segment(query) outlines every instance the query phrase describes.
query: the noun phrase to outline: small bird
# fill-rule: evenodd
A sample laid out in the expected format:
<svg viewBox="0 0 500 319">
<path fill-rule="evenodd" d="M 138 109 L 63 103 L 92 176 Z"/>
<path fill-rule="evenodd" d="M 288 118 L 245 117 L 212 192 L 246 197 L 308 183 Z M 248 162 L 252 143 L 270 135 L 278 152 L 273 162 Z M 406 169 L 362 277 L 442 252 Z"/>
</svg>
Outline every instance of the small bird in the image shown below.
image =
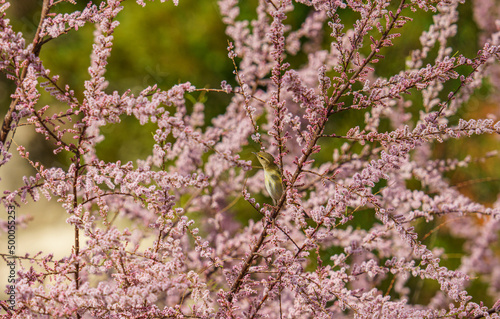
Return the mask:
<svg viewBox="0 0 500 319">
<path fill-rule="evenodd" d="M 281 174 L 278 166 L 274 162 L 274 157 L 270 154 L 261 150 L 260 152 L 253 152 L 256 156 L 262 166 L 264 170 L 265 180 L 265 186 L 267 191 L 271 197 L 275 206 L 277 203 L 280 199 L 283 193 L 283 184 Z"/>
</svg>

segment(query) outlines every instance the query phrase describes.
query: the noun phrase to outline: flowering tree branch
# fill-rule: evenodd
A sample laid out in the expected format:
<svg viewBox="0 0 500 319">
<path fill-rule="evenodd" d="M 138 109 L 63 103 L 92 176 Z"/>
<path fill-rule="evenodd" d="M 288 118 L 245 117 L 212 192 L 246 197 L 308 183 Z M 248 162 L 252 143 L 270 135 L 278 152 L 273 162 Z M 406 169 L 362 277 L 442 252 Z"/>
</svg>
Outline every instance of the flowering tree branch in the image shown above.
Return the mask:
<svg viewBox="0 0 500 319">
<path fill-rule="evenodd" d="M 49 0 L 44 0 L 42 6 L 40 21 L 35 34 L 34 38 L 32 42 L 32 50 L 33 58 L 38 58 L 42 45 L 47 42 L 47 40 L 43 40 L 41 36 L 42 25 L 50 9 Z M 0 142 L 6 145 L 7 137 L 12 128 L 13 114 L 19 101 L 19 97 L 15 97 L 12 101 L 4 118 L 2 126 L 0 133 Z M 24 81 L 28 69 L 25 66 L 22 70 L 17 84 L 20 85 Z M 16 66 L 10 66 L 14 68 Z"/>
<path fill-rule="evenodd" d="M 469 188 L 498 182 L 495 176 L 472 176 L 457 180 L 449 176 L 461 169 L 473 175 L 475 165 L 487 169 L 498 160 L 495 148 L 472 151 L 470 138 L 485 139 L 500 133 L 500 123 L 494 116 L 476 112 L 472 119 L 463 115 L 471 95 L 488 81 L 491 88 L 499 88 L 500 29 L 489 26 L 500 21 L 484 2 L 474 2 L 473 9 L 493 23 L 476 22 L 481 31 L 476 55 L 454 54 L 449 41 L 458 34 L 460 0 L 257 1 L 254 14 L 243 14 L 236 0 L 218 0 L 221 19 L 226 27 L 228 58 L 234 77 L 221 80 L 220 88 L 198 88 L 188 81 L 165 88 L 158 84 L 136 90 L 125 88 L 110 91 L 107 71 L 114 66 L 110 57 L 114 47 L 122 11 L 132 10 L 133 1 L 111 0 L 89 3 L 83 10 L 56 14 L 60 4 L 73 0 L 44 0 L 35 39 L 26 47 L 23 33 L 16 33 L 7 17 L 9 2 L 0 0 L 0 72 L 16 86 L 0 132 L 0 166 L 11 166 L 14 151 L 35 173 L 21 178 L 23 186 L 6 189 L 0 199 L 4 206 L 23 210 L 31 200 L 38 206 L 41 197 L 56 201 L 66 213 L 66 222 L 74 228 L 72 249 L 62 258 L 55 258 L 50 250 L 33 255 L 0 253 L 6 265 L 12 256 L 16 262 L 15 307 L 0 303 L 5 318 L 417 318 L 469 318 L 494 317 L 499 307 L 485 305 L 499 295 L 498 253 L 495 248 L 500 228 L 499 200 L 481 201 Z M 95 28 L 87 79 L 75 89 L 47 69 L 50 58 L 41 59 L 39 53 L 46 42 L 63 36 L 69 38 L 86 25 Z M 152 127 L 150 151 L 131 162 L 105 160 L 98 145 L 107 139 L 119 139 L 105 129 L 129 118 L 134 118 L 141 129 Z M 262 172 L 252 170 L 249 153 L 258 149 L 274 155 L 286 190 L 274 206 L 262 203 L 267 200 Z M 29 144 L 20 143 L 12 132 L 21 127 L 42 136 L 51 146 L 52 153 L 68 160 L 61 166 L 44 165 Z M 381 60 L 392 55 L 406 36 L 423 27 L 420 43 L 413 43 L 404 69 Z M 440 156 L 439 149 L 459 139 L 468 157 Z M 225 94 L 232 99 L 210 118 L 210 96 Z M 16 223 L 29 229 L 40 216 L 20 216 Z M 420 14 L 426 12 L 434 21 L 424 27 L 419 24 Z M 43 90 L 50 94 L 50 103 L 39 105 Z M 422 285 L 431 282 L 426 298 L 419 298 Z M 4 236 L 9 223 L 0 218 L 0 236 Z M 480 283 L 488 288 L 478 294 L 472 283 Z M 454 265 L 447 258 L 458 254 L 462 257 Z M 10 151 L 9 132 L 18 149 Z M 185 96 L 202 93 L 200 99 Z M 119 141 L 128 147 L 126 137 Z"/>
</svg>

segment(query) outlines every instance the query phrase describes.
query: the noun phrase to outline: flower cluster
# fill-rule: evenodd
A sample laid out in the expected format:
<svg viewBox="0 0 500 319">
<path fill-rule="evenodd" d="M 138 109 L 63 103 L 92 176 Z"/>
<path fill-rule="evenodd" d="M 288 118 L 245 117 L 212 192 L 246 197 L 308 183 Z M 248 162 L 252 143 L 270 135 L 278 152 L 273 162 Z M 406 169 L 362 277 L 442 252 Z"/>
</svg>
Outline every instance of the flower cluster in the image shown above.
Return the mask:
<svg viewBox="0 0 500 319">
<path fill-rule="evenodd" d="M 476 90 L 489 78 L 491 86 L 499 90 L 500 14 L 493 1 L 474 0 L 473 7 L 481 35 L 477 55 L 466 56 L 450 47 L 460 21 L 459 10 L 464 0 L 368 0 L 364 1 L 258 0 L 253 20 L 243 19 L 236 0 L 217 1 L 229 41 L 227 62 L 234 67 L 234 78 L 221 80 L 221 88 L 197 88 L 188 81 L 165 89 L 155 85 L 140 89 L 109 92 L 106 74 L 121 11 L 132 10 L 124 0 L 94 0 L 82 11 L 52 14 L 62 1 L 44 0 L 38 29 L 32 43 L 21 33 L 15 33 L 7 16 L 9 1 L 0 0 L 0 72 L 16 86 L 0 132 L 0 166 L 8 168 L 14 151 L 37 172 L 21 178 L 23 186 L 5 191 L 0 199 L 5 206 L 23 206 L 42 197 L 57 201 L 67 214 L 67 221 L 75 230 L 73 249 L 62 259 L 55 258 L 50 251 L 17 256 L 16 308 L 5 310 L 4 318 L 498 318 L 500 293 L 499 255 L 496 246 L 500 229 L 500 199 L 487 204 L 464 192 L 450 179 L 450 172 L 487 162 L 494 166 L 498 155 L 489 148 L 463 158 L 440 158 L 437 144 L 459 140 L 465 145 L 476 136 L 500 134 L 500 122 L 490 117 L 465 118 L 461 111 Z M 70 36 L 87 24 L 95 28 L 87 80 L 80 95 L 50 72 L 39 55 L 47 41 Z M 96 149 L 107 137 L 102 127 L 119 124 L 126 117 L 135 118 L 144 129 L 153 127 L 151 152 L 131 163 L 105 161 Z M 259 203 L 265 190 L 262 173 L 252 174 L 252 161 L 245 154 L 258 149 L 274 154 L 282 175 L 285 194 L 275 206 Z M 383 77 L 381 63 L 411 30 L 419 13 L 434 17 L 420 37 L 418 47 L 409 53 L 404 68 Z M 69 159 L 66 167 L 47 167 L 30 153 L 29 145 L 17 145 L 14 131 L 22 124 L 52 143 L 52 151 Z M 207 119 L 205 102 L 190 103 L 186 95 L 199 92 L 232 96 L 222 113 Z M 299 9 L 307 13 L 300 26 L 286 21 Z M 54 104 L 39 105 L 43 90 L 51 94 Z M 24 217 L 17 221 L 28 229 L 37 217 Z M 5 236 L 7 221 L 0 220 L 0 238 Z M 240 216 L 259 216 L 242 226 Z M 479 296 L 473 285 L 487 286 Z M 460 255 L 455 264 L 448 261 L 457 251 Z M 299 54 L 306 62 L 297 66 Z"/>
</svg>

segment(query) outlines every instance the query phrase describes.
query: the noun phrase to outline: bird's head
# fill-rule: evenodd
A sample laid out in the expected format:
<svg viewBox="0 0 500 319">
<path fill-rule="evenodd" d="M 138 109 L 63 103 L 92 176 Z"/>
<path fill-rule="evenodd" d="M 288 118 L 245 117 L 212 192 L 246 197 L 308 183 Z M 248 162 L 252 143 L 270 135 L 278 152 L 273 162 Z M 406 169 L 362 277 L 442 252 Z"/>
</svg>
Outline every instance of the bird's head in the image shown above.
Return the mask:
<svg viewBox="0 0 500 319">
<path fill-rule="evenodd" d="M 264 169 L 268 169 L 277 165 L 274 162 L 274 157 L 270 154 L 266 152 L 262 151 L 258 152 L 253 152 L 253 154 L 255 154 L 257 158 L 263 167 Z"/>
</svg>

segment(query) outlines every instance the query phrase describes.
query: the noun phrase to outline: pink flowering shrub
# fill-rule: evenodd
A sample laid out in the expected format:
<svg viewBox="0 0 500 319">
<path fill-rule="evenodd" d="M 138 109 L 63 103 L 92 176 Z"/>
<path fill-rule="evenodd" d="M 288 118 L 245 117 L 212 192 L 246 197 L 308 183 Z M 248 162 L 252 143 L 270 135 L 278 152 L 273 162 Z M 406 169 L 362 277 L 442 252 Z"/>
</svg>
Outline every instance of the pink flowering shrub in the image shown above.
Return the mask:
<svg viewBox="0 0 500 319">
<path fill-rule="evenodd" d="M 106 68 L 121 10 L 127 10 L 124 0 L 104 0 L 68 14 L 51 14 L 60 1 L 44 0 L 40 24 L 32 43 L 14 30 L 5 15 L 10 3 L 0 0 L 0 71 L 16 85 L 0 134 L 0 165 L 8 166 L 12 152 L 18 152 L 38 173 L 23 178 L 25 186 L 3 193 L 2 204 L 22 207 L 29 200 L 56 199 L 67 213 L 67 221 L 75 230 L 73 249 L 64 259 L 55 259 L 49 251 L 33 256 L 17 256 L 16 308 L 10 309 L 3 301 L 4 318 L 467 318 L 498 317 L 495 302 L 500 296 L 499 256 L 495 248 L 500 222 L 500 201 L 490 207 L 462 194 L 446 175 L 458 167 L 466 169 L 476 161 L 498 161 L 492 148 L 463 158 L 439 158 L 434 145 L 456 138 L 468 144 L 472 135 L 500 133 L 500 125 L 493 116 L 464 120 L 459 112 L 475 91 L 487 81 L 497 90 L 500 41 L 500 20 L 495 19 L 494 1 L 474 1 L 474 11 L 482 31 L 481 48 L 474 57 L 456 53 L 449 43 L 457 33 L 458 9 L 463 0 L 345 0 L 260 0 L 253 21 L 241 19 L 236 0 L 220 0 L 218 4 L 229 41 L 227 63 L 234 64 L 235 77 L 222 82 L 221 88 L 197 88 L 188 82 L 165 89 L 149 86 L 137 94 L 107 90 Z M 86 24 L 96 26 L 88 75 L 82 99 L 55 74 L 51 74 L 38 56 L 45 43 L 62 35 L 69 37 Z M 149 153 L 133 162 L 108 162 L 101 159 L 95 147 L 105 139 L 102 127 L 120 122 L 124 117 L 136 117 L 141 124 L 154 123 L 154 146 Z M 410 54 L 404 69 L 388 77 L 379 75 L 383 52 L 389 59 L 402 34 L 412 32 L 413 16 L 430 13 L 434 18 Z M 274 207 L 261 201 L 265 192 L 262 171 L 253 175 L 251 158 L 238 155 L 260 149 L 272 153 L 281 169 L 286 192 Z M 47 167 L 31 156 L 28 145 L 16 145 L 14 131 L 18 125 L 28 125 L 53 144 L 53 152 L 71 158 L 67 167 Z M 186 93 L 230 94 L 231 100 L 223 113 L 206 119 L 202 101 L 189 108 Z M 463 252 L 456 265 L 445 264 L 447 251 L 440 241 L 427 241 L 429 234 L 440 231 Z M 287 16 L 307 5 L 309 14 L 298 28 L 287 24 Z M 39 105 L 42 89 L 53 95 L 53 105 Z M 487 287 L 479 297 L 470 291 L 473 280 Z M 290 58 L 303 53 L 308 63 L 291 67 Z M 238 216 L 261 214 L 242 225 Z M 8 223 L 3 217 L 0 225 L 4 239 Z M 124 229 L 118 221 L 129 220 L 134 227 Z M 416 302 L 416 294 L 426 294 L 426 302 Z M 344 22 L 344 16 L 355 17 L 355 24 Z M 346 114 L 359 116 L 349 123 Z M 422 288 L 424 281 L 435 288 Z"/>
</svg>

